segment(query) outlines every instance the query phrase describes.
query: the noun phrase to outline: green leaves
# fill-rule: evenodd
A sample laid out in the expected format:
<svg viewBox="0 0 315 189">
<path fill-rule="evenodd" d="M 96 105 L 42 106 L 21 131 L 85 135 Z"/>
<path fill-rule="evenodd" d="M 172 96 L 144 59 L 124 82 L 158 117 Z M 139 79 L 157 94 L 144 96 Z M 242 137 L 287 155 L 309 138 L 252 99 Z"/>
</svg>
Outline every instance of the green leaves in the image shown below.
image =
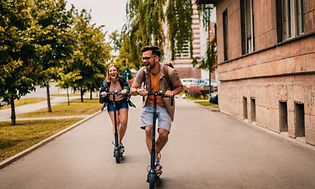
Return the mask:
<svg viewBox="0 0 315 189">
<path fill-rule="evenodd" d="M 187 43 L 191 43 L 192 37 L 192 30 L 191 26 L 192 20 L 192 7 L 191 0 L 147 0 L 143 1 L 137 0 L 129 0 L 127 6 L 128 23 L 126 25 L 126 30 L 125 34 L 127 34 L 129 38 L 128 45 L 121 45 L 121 49 L 128 48 L 132 55 L 128 58 L 130 62 L 134 63 L 136 67 L 141 67 L 141 58 L 140 49 L 146 45 L 156 45 L 162 47 L 164 47 L 166 39 L 170 41 L 170 47 L 173 60 L 176 52 L 181 52 L 183 49 L 183 44 Z M 167 36 L 164 35 L 164 30 L 167 23 Z"/>
<path fill-rule="evenodd" d="M 1 1 L 0 7 L 0 97 L 13 101 L 35 89 L 34 85 L 47 85 L 51 79 L 59 80 L 64 83 L 72 87 L 78 87 L 90 89 L 94 89 L 99 87 L 100 76 L 104 71 L 105 64 L 110 58 L 111 47 L 105 41 L 105 37 L 101 27 L 97 27 L 90 23 L 91 15 L 84 10 L 79 13 L 73 6 L 71 10 L 66 10 L 66 0 L 22 0 L 16 1 L 10 0 L 6 1 Z M 11 119 L 16 119 L 14 114 Z"/>
</svg>

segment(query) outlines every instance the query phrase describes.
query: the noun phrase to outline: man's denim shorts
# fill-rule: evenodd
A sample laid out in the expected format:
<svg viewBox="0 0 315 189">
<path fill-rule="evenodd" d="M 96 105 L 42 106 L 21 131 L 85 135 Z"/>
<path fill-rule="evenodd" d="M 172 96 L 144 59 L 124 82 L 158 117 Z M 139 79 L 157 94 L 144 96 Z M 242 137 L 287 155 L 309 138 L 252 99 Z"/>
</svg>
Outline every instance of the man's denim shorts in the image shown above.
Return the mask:
<svg viewBox="0 0 315 189">
<path fill-rule="evenodd" d="M 122 101 L 116 101 L 116 110 L 123 109 L 123 108 L 128 109 L 128 103 L 124 100 L 120 100 Z M 108 101 L 107 108 L 108 112 L 114 112 L 114 102 L 112 101 Z"/>
<path fill-rule="evenodd" d="M 158 128 L 162 128 L 168 130 L 170 133 L 171 125 L 171 118 L 167 111 L 166 107 L 161 107 L 157 106 L 157 114 Z M 153 106 L 147 105 L 143 108 L 141 115 L 141 125 L 140 125 L 142 129 L 146 129 L 144 128 L 149 125 L 153 125 Z"/>
</svg>

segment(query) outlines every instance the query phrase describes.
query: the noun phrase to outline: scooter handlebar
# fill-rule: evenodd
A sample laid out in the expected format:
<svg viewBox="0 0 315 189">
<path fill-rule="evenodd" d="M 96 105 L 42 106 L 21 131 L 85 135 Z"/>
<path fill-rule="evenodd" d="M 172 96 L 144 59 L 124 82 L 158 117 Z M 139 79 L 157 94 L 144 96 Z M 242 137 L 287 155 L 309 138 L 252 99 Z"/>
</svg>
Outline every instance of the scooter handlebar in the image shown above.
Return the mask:
<svg viewBox="0 0 315 189">
<path fill-rule="evenodd" d="M 171 101 L 171 106 L 173 106 L 174 99 L 174 95 L 171 96 L 165 95 L 166 94 L 161 91 L 159 92 L 155 92 L 151 93 L 153 92 L 149 92 L 148 91 L 147 96 L 161 96 L 163 98 L 169 97 Z"/>
<path fill-rule="evenodd" d="M 116 91 L 112 91 L 107 94 L 110 95 L 116 95 L 114 94 L 119 95 L 121 94 L 120 91 L 114 90 Z"/>
</svg>

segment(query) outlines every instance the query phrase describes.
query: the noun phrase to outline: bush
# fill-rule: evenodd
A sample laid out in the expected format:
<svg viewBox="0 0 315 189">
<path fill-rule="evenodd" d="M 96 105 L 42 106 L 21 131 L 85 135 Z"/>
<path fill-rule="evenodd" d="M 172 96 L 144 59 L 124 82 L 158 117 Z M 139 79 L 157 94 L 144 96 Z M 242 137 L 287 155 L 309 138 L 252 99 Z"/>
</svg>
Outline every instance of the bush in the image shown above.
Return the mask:
<svg viewBox="0 0 315 189">
<path fill-rule="evenodd" d="M 185 88 L 185 94 L 190 96 L 194 98 L 201 98 L 202 95 L 203 99 L 208 99 L 209 89 L 204 88 L 199 86 L 191 86 L 193 87 Z"/>
<path fill-rule="evenodd" d="M 195 98 L 200 98 L 201 94 L 201 87 L 195 86 L 197 87 L 193 87 L 187 88 L 187 93 L 191 96 Z"/>
</svg>

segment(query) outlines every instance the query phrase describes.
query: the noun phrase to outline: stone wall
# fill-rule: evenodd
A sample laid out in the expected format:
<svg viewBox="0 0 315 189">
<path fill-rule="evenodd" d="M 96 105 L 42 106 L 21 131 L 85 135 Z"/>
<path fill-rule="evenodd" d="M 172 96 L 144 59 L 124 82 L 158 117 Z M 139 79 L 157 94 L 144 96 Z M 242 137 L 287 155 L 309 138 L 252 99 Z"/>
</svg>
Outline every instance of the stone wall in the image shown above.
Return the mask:
<svg viewBox="0 0 315 189">
<path fill-rule="evenodd" d="M 222 112 L 229 114 L 240 119 L 245 119 L 250 122 L 254 122 L 260 126 L 276 132 L 288 132 L 289 136 L 295 138 L 301 136 L 299 126 L 303 123 L 298 120 L 304 116 L 305 138 L 305 142 L 315 145 L 315 21 L 315 0 L 304 0 L 304 34 L 298 37 L 279 43 L 277 41 L 276 13 L 275 0 L 253 0 L 254 10 L 254 24 L 255 50 L 253 53 L 242 55 L 241 46 L 240 7 L 239 1 L 229 0 L 222 0 L 217 5 L 218 55 L 218 68 L 220 84 L 219 89 L 219 105 Z M 228 13 L 228 60 L 224 61 L 222 14 L 226 9 Z M 283 117 L 287 118 L 287 130 L 283 130 Z M 303 116 L 299 115 L 300 107 L 304 107 Z M 247 118 L 244 117 L 244 112 L 247 108 Z M 244 99 L 247 99 L 247 103 L 244 103 Z M 285 112 L 282 110 L 285 104 Z"/>
</svg>

